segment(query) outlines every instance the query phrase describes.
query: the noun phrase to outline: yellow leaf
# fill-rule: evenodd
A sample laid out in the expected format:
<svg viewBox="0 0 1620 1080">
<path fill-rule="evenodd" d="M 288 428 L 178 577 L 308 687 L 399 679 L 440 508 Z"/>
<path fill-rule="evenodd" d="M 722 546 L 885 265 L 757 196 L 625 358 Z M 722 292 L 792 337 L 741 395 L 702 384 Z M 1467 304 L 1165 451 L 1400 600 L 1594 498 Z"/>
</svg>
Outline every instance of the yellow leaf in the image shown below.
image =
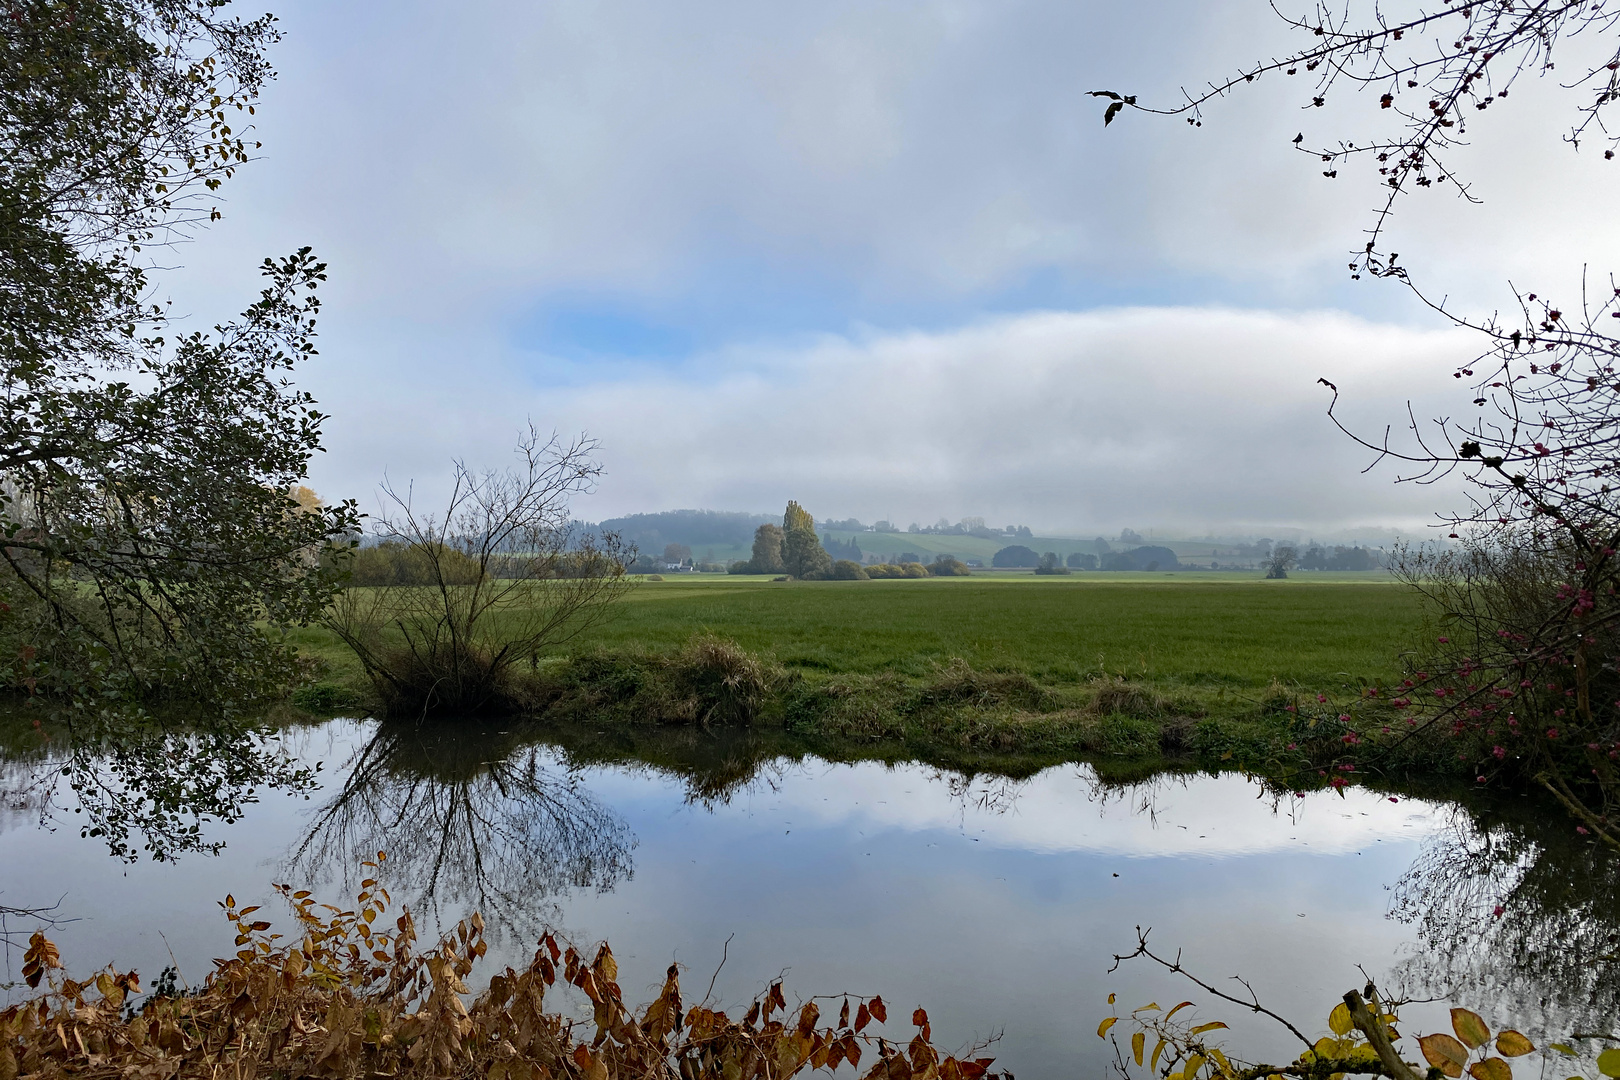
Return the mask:
<svg viewBox="0 0 1620 1080">
<path fill-rule="evenodd" d="M 1215 1021 L 1202 1024 L 1194 1027 L 1190 1030 L 1189 1034 L 1195 1036 L 1211 1030 L 1229 1028 L 1225 1022 Z"/>
<path fill-rule="evenodd" d="M 1116 994 L 1111 993 L 1108 995 L 1107 1004 L 1114 1005 L 1116 1001 Z"/>
<path fill-rule="evenodd" d="M 1211 1048 L 1211 1054 L 1220 1065 L 1223 1076 L 1234 1076 L 1236 1071 L 1221 1050 L 1217 1048 Z"/>
<path fill-rule="evenodd" d="M 1477 1013 L 1461 1008 L 1451 1008 L 1451 1016 L 1453 1027 L 1459 1039 L 1471 1049 L 1476 1049 L 1486 1044 L 1490 1038 L 1490 1032 L 1483 1020 Z"/>
<path fill-rule="evenodd" d="M 1150 1011 L 1156 1011 L 1160 1009 L 1160 1007 L 1157 1002 L 1152 1002 L 1147 1005 L 1140 1007 L 1133 1011 L 1137 1012 Z"/>
<path fill-rule="evenodd" d="M 1185 1080 L 1194 1080 L 1197 1072 L 1202 1068 L 1207 1059 L 1202 1055 L 1195 1054 L 1189 1058 L 1183 1070 L 1182 1074 Z"/>
<path fill-rule="evenodd" d="M 1172 1017 L 1183 1008 L 1193 1005 L 1192 1001 L 1183 1001 L 1168 1011 L 1165 1015 L 1165 1019 Z"/>
<path fill-rule="evenodd" d="M 1512 1073 L 1511 1068 L 1505 1060 L 1499 1057 L 1488 1057 L 1483 1060 L 1475 1063 L 1469 1067 L 1469 1074 L 1476 1080 L 1512 1080 Z"/>
<path fill-rule="evenodd" d="M 1099 1025 L 1097 1031 L 1098 1037 L 1106 1037 L 1107 1033 L 1117 1022 L 1118 1017 L 1107 1017 Z"/>
<path fill-rule="evenodd" d="M 1167 1044 L 1166 1040 L 1161 1038 L 1158 1042 L 1151 1056 L 1149 1067 L 1152 1070 L 1156 1070 L 1157 1062 Z"/>
<path fill-rule="evenodd" d="M 1514 1057 L 1526 1055 L 1534 1051 L 1535 1047 L 1527 1038 L 1517 1031 L 1509 1029 L 1499 1033 L 1495 1044 L 1498 1051 L 1504 1057 Z"/>
<path fill-rule="evenodd" d="M 1430 1065 L 1440 1068 L 1445 1075 L 1455 1080 L 1461 1076 L 1468 1059 L 1468 1049 L 1451 1036 L 1443 1033 L 1438 1033 L 1419 1038 L 1419 1044 L 1423 1055 Z"/>
<path fill-rule="evenodd" d="M 1134 1058 L 1136 1063 L 1139 1067 L 1143 1065 L 1144 1059 L 1145 1035 L 1141 1030 L 1132 1035 L 1132 1046 Z"/>
<path fill-rule="evenodd" d="M 1353 1029 L 1354 1025 L 1349 1008 L 1344 1002 L 1340 1002 L 1330 1011 L 1329 1022 L 1330 1029 L 1337 1035 L 1343 1036 L 1347 1034 Z"/>
<path fill-rule="evenodd" d="M 1599 1071 L 1605 1076 L 1613 1078 L 1620 1078 L 1620 1049 L 1610 1047 L 1598 1055 L 1597 1062 Z"/>
</svg>

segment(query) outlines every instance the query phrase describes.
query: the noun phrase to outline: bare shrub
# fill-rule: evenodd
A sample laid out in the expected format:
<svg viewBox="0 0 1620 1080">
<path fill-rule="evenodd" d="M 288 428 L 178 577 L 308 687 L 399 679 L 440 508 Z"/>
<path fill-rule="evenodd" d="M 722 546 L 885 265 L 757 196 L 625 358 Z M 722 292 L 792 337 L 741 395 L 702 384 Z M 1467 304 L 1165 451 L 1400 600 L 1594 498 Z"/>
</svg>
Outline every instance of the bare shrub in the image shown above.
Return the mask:
<svg viewBox="0 0 1620 1080">
<path fill-rule="evenodd" d="M 632 583 L 624 569 L 632 554 L 611 534 L 600 540 L 574 532 L 568 510 L 571 497 L 591 490 L 600 471 L 594 441 L 583 437 L 566 444 L 554 435 L 543 439 L 532 426 L 516 448 L 521 463 L 515 470 L 475 472 L 458 460 L 451 493 L 443 513 L 422 513 L 413 504 L 411 493 L 385 483 L 381 491 L 390 506 L 378 519 L 386 540 L 403 548 L 401 562 L 412 568 L 411 580 L 345 590 L 325 617 L 324 624 L 354 649 L 389 715 L 510 713 L 523 705 L 518 673 L 599 621 Z"/>
</svg>

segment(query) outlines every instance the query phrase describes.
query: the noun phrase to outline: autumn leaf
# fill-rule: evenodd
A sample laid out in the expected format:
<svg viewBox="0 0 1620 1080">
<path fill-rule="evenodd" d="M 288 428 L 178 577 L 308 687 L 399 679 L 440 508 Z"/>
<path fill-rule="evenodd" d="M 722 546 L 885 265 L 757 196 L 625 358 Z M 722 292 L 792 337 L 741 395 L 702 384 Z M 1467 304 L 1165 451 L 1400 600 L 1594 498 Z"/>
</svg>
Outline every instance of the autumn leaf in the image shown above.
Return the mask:
<svg viewBox="0 0 1620 1080">
<path fill-rule="evenodd" d="M 1457 1078 L 1461 1076 L 1469 1055 L 1466 1047 L 1451 1036 L 1443 1033 L 1438 1033 L 1419 1038 L 1419 1044 L 1423 1055 L 1430 1065 L 1440 1068 L 1448 1077 Z"/>
<path fill-rule="evenodd" d="M 1488 1057 L 1469 1066 L 1469 1074 L 1476 1080 L 1512 1080 L 1512 1070 L 1506 1061 L 1499 1057 Z"/>
<path fill-rule="evenodd" d="M 1188 1034 L 1195 1036 L 1212 1030 L 1229 1028 L 1225 1022 L 1217 1021 L 1212 1021 L 1193 1027 Z"/>
<path fill-rule="evenodd" d="M 1452 1025 L 1459 1039 L 1471 1049 L 1476 1049 L 1486 1044 L 1490 1039 L 1490 1030 L 1477 1013 L 1463 1008 L 1451 1008 Z"/>
<path fill-rule="evenodd" d="M 1343 1036 L 1347 1034 L 1353 1029 L 1354 1025 L 1349 1008 L 1344 1002 L 1339 1002 L 1331 1011 L 1329 1017 L 1329 1027 L 1336 1035 Z"/>
<path fill-rule="evenodd" d="M 1508 1029 L 1503 1031 L 1498 1034 L 1495 1045 L 1497 1050 L 1504 1057 L 1516 1057 L 1528 1054 L 1535 1050 L 1534 1045 L 1522 1034 L 1514 1030 Z"/>
<path fill-rule="evenodd" d="M 1097 1034 L 1099 1038 L 1106 1037 L 1108 1032 L 1118 1021 L 1118 1017 L 1107 1017 L 1098 1025 Z"/>
<path fill-rule="evenodd" d="M 1133 1055 L 1136 1063 L 1139 1067 L 1143 1065 L 1145 1042 L 1145 1035 L 1141 1030 L 1132 1035 L 1132 1043 Z"/>
</svg>

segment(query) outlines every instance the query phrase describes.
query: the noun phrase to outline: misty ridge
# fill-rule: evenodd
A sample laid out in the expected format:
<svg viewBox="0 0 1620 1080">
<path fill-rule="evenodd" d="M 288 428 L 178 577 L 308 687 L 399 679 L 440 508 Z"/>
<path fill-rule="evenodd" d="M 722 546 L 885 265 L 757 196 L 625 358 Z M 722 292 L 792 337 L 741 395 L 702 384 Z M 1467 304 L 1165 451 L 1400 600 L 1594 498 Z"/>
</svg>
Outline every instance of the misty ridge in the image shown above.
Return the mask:
<svg viewBox="0 0 1620 1080">
<path fill-rule="evenodd" d="M 971 569 L 1026 569 L 1063 574 L 1077 569 L 1149 572 L 1187 570 L 1264 570 L 1278 553 L 1287 555 L 1289 567 L 1309 571 L 1371 571 L 1385 568 L 1400 534 L 1370 529 L 1363 535 L 1315 538 L 1284 527 L 1242 535 L 1186 535 L 1125 528 L 1102 535 L 1086 530 L 1037 531 L 1028 524 L 990 525 L 984 517 L 969 516 L 953 522 L 941 516 L 933 524 L 863 521 L 854 517 L 822 519 L 814 525 L 830 558 L 866 565 L 929 563 L 939 559 L 958 559 Z M 780 514 L 690 509 L 679 509 L 571 523 L 576 537 L 595 542 L 612 533 L 638 553 L 631 569 L 642 573 L 680 570 L 719 573 L 748 558 L 758 528 L 780 522 Z"/>
</svg>

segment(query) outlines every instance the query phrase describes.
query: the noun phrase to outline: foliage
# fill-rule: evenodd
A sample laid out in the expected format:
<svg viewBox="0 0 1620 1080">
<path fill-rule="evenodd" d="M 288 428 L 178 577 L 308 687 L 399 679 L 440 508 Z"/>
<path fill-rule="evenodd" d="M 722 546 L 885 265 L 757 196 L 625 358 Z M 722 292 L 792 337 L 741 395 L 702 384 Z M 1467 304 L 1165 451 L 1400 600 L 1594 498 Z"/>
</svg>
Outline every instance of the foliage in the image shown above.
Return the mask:
<svg viewBox="0 0 1620 1080">
<path fill-rule="evenodd" d="M 1186 978 L 1212 997 L 1279 1022 L 1305 1047 L 1295 1060 L 1283 1066 L 1247 1061 L 1213 1041 L 1209 1033 L 1229 1028 L 1223 1020 L 1200 1021 L 1195 1012 L 1176 1017 L 1195 1003 L 1185 1000 L 1167 1010 L 1154 1001 L 1121 1018 L 1116 1012 L 1101 1021 L 1096 1034 L 1111 1041 L 1115 1052 L 1115 1071 L 1126 1079 L 1140 1071 L 1174 1080 L 1262 1080 L 1267 1077 L 1290 1077 L 1299 1080 L 1339 1080 L 1348 1075 L 1384 1076 L 1396 1080 L 1458 1080 L 1466 1071 L 1473 1080 L 1513 1080 L 1511 1060 L 1538 1052 L 1527 1037 L 1512 1028 L 1493 1032 L 1478 1012 L 1456 1006 L 1449 1011 L 1453 1033 L 1439 1032 L 1415 1039 L 1426 1067 L 1403 1060 L 1398 1045 L 1403 1039 L 1396 1027 L 1403 1002 L 1382 1000 L 1374 983 L 1346 993 L 1327 1018 L 1329 1033 L 1313 1040 L 1283 1016 L 1264 1006 L 1246 981 L 1237 980 L 1247 993 L 1242 997 L 1223 992 L 1187 970 L 1179 959 L 1163 959 L 1148 948 L 1146 933 L 1139 929 L 1137 950 L 1125 956 L 1116 956 L 1114 965 L 1144 957 Z M 1611 1078 L 1620 1074 L 1620 1049 L 1595 1054 L 1596 1071 Z M 1128 1055 L 1112 1031 L 1123 1018 L 1133 1028 Z M 1569 1044 L 1555 1044 L 1549 1048 L 1571 1059 L 1582 1055 Z"/>
<path fill-rule="evenodd" d="M 1620 610 L 1608 602 L 1620 589 L 1620 385 L 1614 378 L 1620 343 L 1609 319 L 1620 316 L 1620 284 L 1582 281 L 1579 301 L 1567 304 L 1515 286 L 1510 313 L 1468 314 L 1426 293 L 1381 242 L 1396 204 L 1415 191 L 1447 183 L 1472 200 L 1469 183 L 1448 165 L 1456 149 L 1487 128 L 1524 74 L 1549 75 L 1576 35 L 1582 38 L 1574 76 L 1560 84 L 1582 95 L 1567 141 L 1576 148 L 1586 137 L 1609 141 L 1605 161 L 1616 153 L 1603 116 L 1620 94 L 1620 5 L 1610 0 L 1553 3 L 1495 0 L 1424 9 L 1415 5 L 1317 4 L 1311 17 L 1284 20 L 1307 40 L 1289 55 L 1262 61 L 1163 110 L 1106 89 L 1105 126 L 1126 109 L 1182 116 L 1197 125 L 1204 104 L 1268 75 L 1315 73 L 1309 104 L 1319 108 L 1342 87 L 1378 93 L 1380 133 L 1318 148 L 1328 178 L 1357 159 L 1375 168 L 1384 196 L 1363 248 L 1352 255 L 1350 271 L 1400 281 L 1444 320 L 1475 335 L 1478 353 L 1451 372 L 1473 407 L 1424 427 L 1409 415 L 1409 437 L 1357 436 L 1336 418 L 1339 390 L 1330 382 L 1329 417 L 1362 445 L 1402 469 L 1399 480 L 1426 483 L 1454 474 L 1463 479 L 1468 503 L 1440 514 L 1466 549 L 1458 556 L 1410 556 L 1404 572 L 1462 626 L 1466 645 L 1437 658 L 1445 720 L 1490 727 L 1492 711 L 1535 725 L 1546 741 L 1583 738 L 1589 756 L 1536 746 L 1543 781 L 1585 828 L 1620 847 L 1613 768 L 1608 762 L 1620 709 L 1591 680 L 1616 661 L 1608 627 Z M 1567 692 L 1573 700 L 1547 723 L 1545 695 Z M 1511 594 L 1524 602 L 1525 618 L 1515 618 L 1499 606 Z"/>
<path fill-rule="evenodd" d="M 926 566 L 927 573 L 931 576 L 951 577 L 956 576 L 970 576 L 971 572 L 965 563 L 955 557 L 942 555 Z"/>
<path fill-rule="evenodd" d="M 998 568 L 1013 568 L 1036 567 L 1039 562 L 1039 556 L 1030 548 L 1020 545 L 1012 545 L 1003 548 L 996 552 L 992 559 L 992 566 Z"/>
<path fill-rule="evenodd" d="M 757 528 L 754 535 L 752 557 L 747 563 L 733 564 L 732 573 L 781 573 L 786 569 L 783 559 L 784 534 L 780 527 L 772 523 L 764 523 Z"/>
<path fill-rule="evenodd" d="M 238 322 L 166 341 L 163 311 L 145 304 L 151 286 L 140 252 L 216 215 L 209 194 L 248 157 L 243 131 L 233 131 L 271 73 L 262 50 L 277 37 L 270 16 L 248 23 L 225 18 L 210 0 L 143 0 L 81 3 L 65 18 L 59 5 L 38 0 L 14 4 L 0 29 L 0 143 L 0 279 L 8 311 L 0 337 L 0 495 L 6 652 L 29 655 L 21 687 L 82 699 L 156 692 L 230 701 L 260 697 L 286 678 L 289 655 L 256 627 L 306 621 L 324 606 L 334 582 L 309 554 L 354 525 L 354 507 L 302 506 L 290 495 L 318 444 L 323 414 L 285 379 L 296 362 L 313 356 L 314 290 L 326 269 L 307 252 L 263 266 L 270 283 Z"/>
<path fill-rule="evenodd" d="M 832 560 L 815 531 L 814 519 L 796 502 L 790 500 L 784 514 L 783 527 L 782 564 L 788 574 L 801 579 L 810 580 L 826 576 L 831 572 Z"/>
<path fill-rule="evenodd" d="M 835 562 L 828 577 L 835 580 L 866 580 L 869 576 L 863 568 L 860 563 L 846 559 Z"/>
<path fill-rule="evenodd" d="M 1098 568 L 1098 559 L 1096 555 L 1080 552 L 1073 552 L 1067 556 L 1066 565 L 1071 569 L 1094 570 Z"/>
<path fill-rule="evenodd" d="M 683 1006 L 677 966 L 669 967 L 657 998 L 636 1013 L 623 1004 L 615 956 L 604 942 L 590 957 L 546 934 L 528 967 L 493 974 L 488 989 L 473 997 L 466 981 L 486 952 L 483 917 L 474 913 L 430 950 L 417 952 L 415 923 L 408 910 L 388 925 L 389 892 L 370 876 L 350 909 L 316 903 L 308 891 L 275 887 L 292 908 L 301 935 L 287 943 L 252 906 L 239 909 L 230 895 L 221 906 L 238 931 L 236 956 L 220 960 L 194 995 L 147 999 L 138 1011 L 125 1008 L 140 984 L 134 974 L 105 969 L 84 983 L 53 975 L 48 993 L 0 1013 L 0 1077 L 159 1075 L 183 1079 L 219 1076 L 222 1064 L 241 1074 L 427 1077 L 462 1076 L 522 1080 L 545 1076 L 589 1080 L 658 1075 L 736 1080 L 787 1076 L 873 1060 L 864 1077 L 978 1080 L 993 1059 L 947 1057 L 934 1048 L 927 1014 L 919 1007 L 910 1019 L 917 1032 L 904 1047 L 870 1029 L 887 1021 L 883 999 L 843 999 L 836 1024 L 820 1025 L 820 1008 L 813 999 L 792 1011 L 776 981 L 737 1020 L 703 1002 Z M 31 986 L 60 969 L 60 956 L 43 935 L 35 935 L 26 973 Z M 569 1004 L 547 1008 L 547 992 L 576 989 L 589 1006 L 591 1021 L 573 1021 Z M 380 874 L 381 854 L 368 867 Z"/>
<path fill-rule="evenodd" d="M 868 577 L 873 578 L 902 579 L 907 578 L 924 578 L 930 576 L 926 567 L 916 561 L 910 561 L 899 564 L 885 563 L 868 566 L 863 568 Z"/>
<path fill-rule="evenodd" d="M 151 389 L 63 374 L 50 388 L 31 378 L 11 381 L 0 462 L 6 476 L 0 507 L 7 539 L 0 551 L 7 572 L 0 588 L 10 607 L 0 628 L 13 654 L 27 657 L 12 684 L 70 698 L 163 695 L 213 701 L 253 701 L 274 693 L 289 679 L 291 652 L 259 628 L 302 623 L 317 618 L 336 586 L 336 572 L 313 555 L 355 521 L 352 503 L 333 509 L 303 507 L 287 494 L 317 448 L 321 419 L 308 395 L 290 390 L 280 372 L 312 351 L 313 288 L 325 269 L 305 253 L 265 269 L 272 282 L 241 323 L 221 328 L 217 341 L 195 334 L 167 353 L 157 343 L 128 360 Z"/>
<path fill-rule="evenodd" d="M 442 545 L 431 551 L 418 549 L 398 540 L 387 540 L 376 544 L 356 548 L 350 563 L 347 585 L 368 587 L 400 585 L 428 586 L 437 584 L 440 566 L 448 584 L 460 586 L 474 584 L 481 576 L 480 567 L 472 558 L 459 550 Z"/>
<path fill-rule="evenodd" d="M 814 531 L 815 525 L 813 517 L 796 501 L 790 500 L 787 505 L 784 514 L 782 528 L 785 533 L 795 529 Z"/>
<path fill-rule="evenodd" d="M 1035 569 L 1035 573 L 1039 575 L 1066 575 L 1070 573 L 1069 568 L 1063 564 L 1055 553 L 1048 552 L 1042 555 Z"/>
<path fill-rule="evenodd" d="M 628 556 L 610 535 L 599 548 L 591 537 L 577 541 L 568 516 L 569 497 L 590 489 L 600 468 L 590 456 L 596 445 L 583 438 L 568 445 L 531 429 L 518 446 L 520 469 L 477 473 L 457 461 L 454 484 L 443 515 L 416 511 L 408 495 L 383 487 L 395 510 L 378 519 L 387 536 L 405 549 L 412 564 L 426 569 L 430 585 L 395 584 L 346 590 L 325 617 L 325 625 L 356 653 L 388 713 L 398 715 L 466 715 L 520 711 L 524 706 L 519 674 L 605 616 L 609 605 L 632 586 L 623 569 Z"/>
<path fill-rule="evenodd" d="M 1411 714 L 1410 725 L 1446 733 L 1483 779 L 1507 776 L 1535 780 L 1550 789 L 1587 831 L 1620 848 L 1620 683 L 1613 659 L 1620 654 L 1620 602 L 1613 585 L 1601 583 L 1614 569 L 1600 572 L 1599 581 L 1577 569 L 1590 556 L 1565 533 L 1525 529 L 1509 534 L 1474 538 L 1446 551 L 1405 550 L 1399 558 L 1398 572 L 1443 613 L 1439 634 L 1414 657 L 1416 665 L 1397 704 Z"/>
</svg>

